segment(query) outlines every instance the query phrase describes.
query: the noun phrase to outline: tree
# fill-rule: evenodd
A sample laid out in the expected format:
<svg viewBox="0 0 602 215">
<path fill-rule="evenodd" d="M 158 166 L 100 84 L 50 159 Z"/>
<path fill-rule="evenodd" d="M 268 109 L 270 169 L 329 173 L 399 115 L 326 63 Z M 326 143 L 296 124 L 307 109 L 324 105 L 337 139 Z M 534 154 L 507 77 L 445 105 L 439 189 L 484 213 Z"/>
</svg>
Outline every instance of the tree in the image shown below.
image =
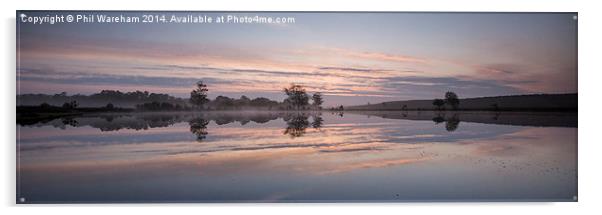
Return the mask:
<svg viewBox="0 0 602 215">
<path fill-rule="evenodd" d="M 207 86 L 202 81 L 198 81 L 196 84 L 196 89 L 192 90 L 190 94 L 190 101 L 194 106 L 201 107 L 210 100 L 207 97 L 207 90 L 208 92 Z"/>
<path fill-rule="evenodd" d="M 74 100 L 70 102 L 65 102 L 62 107 L 66 109 L 73 109 L 77 108 L 78 104 L 77 101 Z"/>
<path fill-rule="evenodd" d="M 109 103 L 106 105 L 106 109 L 113 109 L 114 107 L 115 106 L 111 103 Z"/>
<path fill-rule="evenodd" d="M 271 100 L 263 97 L 259 97 L 259 98 L 252 99 L 250 102 L 250 105 L 253 106 L 260 107 L 264 107 L 268 106 L 269 107 L 278 105 L 278 102 L 274 101 Z"/>
<path fill-rule="evenodd" d="M 249 105 L 251 101 L 247 96 L 243 95 L 240 98 L 240 99 L 234 101 L 235 106 L 237 106 L 239 108 L 246 106 L 248 106 Z"/>
<path fill-rule="evenodd" d="M 229 109 L 234 107 L 234 99 L 224 96 L 220 96 L 217 96 L 214 100 L 210 102 L 210 106 L 212 106 L 217 109 Z"/>
<path fill-rule="evenodd" d="M 441 107 L 445 105 L 445 101 L 442 99 L 434 99 L 432 104 L 437 107 L 438 110 L 441 110 Z"/>
<path fill-rule="evenodd" d="M 296 107 L 298 111 L 299 107 L 304 106 L 308 104 L 309 98 L 303 86 L 295 84 L 290 84 L 292 85 L 288 88 L 284 88 L 284 93 L 288 96 L 286 100 L 287 101 Z"/>
<path fill-rule="evenodd" d="M 323 101 L 322 94 L 320 92 L 314 93 L 312 97 L 313 103 L 313 105 L 319 107 L 319 109 L 322 104 L 323 104 Z"/>
<path fill-rule="evenodd" d="M 40 103 L 40 108 L 46 109 L 51 107 L 51 105 L 45 102 L 41 104 Z"/>
<path fill-rule="evenodd" d="M 460 102 L 460 101 L 456 93 L 450 91 L 445 93 L 445 102 L 450 105 L 451 105 L 454 110 L 457 109 Z"/>
<path fill-rule="evenodd" d="M 160 110 L 172 110 L 174 109 L 174 105 L 170 103 L 164 102 L 163 101 L 160 105 Z"/>
</svg>

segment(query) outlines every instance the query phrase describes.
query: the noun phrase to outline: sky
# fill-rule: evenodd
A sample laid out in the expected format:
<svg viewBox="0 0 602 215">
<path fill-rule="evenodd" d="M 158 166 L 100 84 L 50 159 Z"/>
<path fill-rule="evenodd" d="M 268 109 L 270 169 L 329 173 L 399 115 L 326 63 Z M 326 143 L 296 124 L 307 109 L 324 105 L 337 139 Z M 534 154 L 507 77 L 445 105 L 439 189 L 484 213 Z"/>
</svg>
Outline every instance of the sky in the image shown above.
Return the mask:
<svg viewBox="0 0 602 215">
<path fill-rule="evenodd" d="M 309 93 L 322 92 L 325 98 L 325 106 L 361 104 L 400 100 L 441 98 L 448 91 L 456 92 L 460 98 L 519 94 L 552 93 L 577 93 L 577 21 L 574 13 L 263 13 L 169 12 L 22 12 L 30 16 L 81 14 L 99 14 L 140 16 L 144 14 L 185 16 L 189 14 L 215 17 L 223 15 L 286 17 L 293 17 L 296 22 L 287 24 L 209 23 L 200 24 L 118 23 L 68 23 L 44 24 L 22 23 L 17 17 L 17 94 L 44 93 L 93 94 L 105 89 L 125 91 L 141 90 L 187 98 L 196 81 L 202 80 L 208 85 L 210 98 L 222 95 L 239 98 L 242 94 L 252 98 L 265 97 L 280 101 L 285 97 L 282 89 L 292 83 L 304 85 Z"/>
</svg>

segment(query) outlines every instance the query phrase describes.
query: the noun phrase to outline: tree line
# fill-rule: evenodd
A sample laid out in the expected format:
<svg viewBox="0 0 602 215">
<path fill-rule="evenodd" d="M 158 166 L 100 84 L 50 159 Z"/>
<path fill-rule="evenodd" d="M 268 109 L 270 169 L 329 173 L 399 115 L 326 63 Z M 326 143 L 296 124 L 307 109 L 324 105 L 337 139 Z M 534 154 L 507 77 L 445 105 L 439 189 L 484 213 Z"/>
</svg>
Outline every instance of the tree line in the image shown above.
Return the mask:
<svg viewBox="0 0 602 215">
<path fill-rule="evenodd" d="M 208 99 L 208 92 L 209 90 L 206 84 L 201 81 L 197 81 L 195 87 L 190 93 L 190 102 L 196 109 L 213 109 L 217 110 L 242 109 L 246 107 L 251 108 L 263 107 L 269 110 L 303 110 L 320 109 L 324 101 L 322 93 L 316 92 L 311 95 L 307 92 L 304 86 L 297 84 L 292 84 L 288 87 L 284 88 L 283 91 L 287 98 L 280 102 L 275 101 L 262 97 L 251 99 L 243 95 L 239 99 L 235 99 L 224 96 L 218 96 L 213 100 Z"/>
<path fill-rule="evenodd" d="M 65 103 L 76 101 L 79 107 L 104 107 L 110 103 L 115 107 L 134 107 L 138 104 L 157 102 L 166 102 L 174 105 L 178 104 L 182 106 L 188 105 L 187 99 L 178 98 L 167 94 L 152 93 L 145 91 L 122 92 L 118 90 L 102 90 L 101 92 L 88 95 L 77 94 L 73 95 L 69 95 L 65 92 L 50 95 L 46 94 L 27 94 L 17 95 L 17 106 L 38 106 L 45 103 L 51 106 L 61 106 Z"/>
<path fill-rule="evenodd" d="M 287 96 L 281 103 L 264 97 L 250 98 L 244 95 L 239 98 L 232 98 L 221 95 L 212 100 L 208 98 L 209 87 L 202 81 L 198 81 L 191 92 L 188 99 L 177 98 L 166 94 L 150 93 L 146 91 L 122 92 L 118 90 L 102 90 L 101 92 L 88 95 L 74 94 L 76 95 L 69 95 L 65 92 L 53 95 L 39 94 L 31 94 L 17 95 L 18 106 L 36 106 L 43 109 L 61 107 L 64 109 L 76 109 L 81 106 L 86 107 L 93 107 L 107 109 L 130 107 L 143 111 L 177 111 L 200 110 L 233 110 L 254 109 L 277 110 L 319 110 L 324 101 L 323 96 L 321 92 L 316 92 L 312 94 L 308 93 L 304 86 L 297 84 L 292 84 L 288 87 L 283 88 L 283 93 Z"/>
</svg>

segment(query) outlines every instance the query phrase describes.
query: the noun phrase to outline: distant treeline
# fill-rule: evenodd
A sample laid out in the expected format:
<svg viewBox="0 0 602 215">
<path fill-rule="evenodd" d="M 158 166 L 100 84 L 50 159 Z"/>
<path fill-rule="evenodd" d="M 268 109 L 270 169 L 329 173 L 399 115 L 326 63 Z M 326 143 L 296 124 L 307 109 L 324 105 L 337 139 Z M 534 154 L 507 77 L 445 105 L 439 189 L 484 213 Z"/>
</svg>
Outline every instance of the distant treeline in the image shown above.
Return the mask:
<svg viewBox="0 0 602 215">
<path fill-rule="evenodd" d="M 219 110 L 231 110 L 250 109 L 248 108 L 255 109 L 268 109 L 268 110 L 281 108 L 281 103 L 263 97 L 259 97 L 254 99 L 251 99 L 245 96 L 242 96 L 238 99 L 231 98 L 224 96 L 218 96 L 213 100 L 209 101 L 206 105 L 207 105 L 208 109 Z"/>
<path fill-rule="evenodd" d="M 99 110 L 108 110 L 107 108 L 131 108 L 144 111 L 189 111 L 194 109 L 192 104 L 190 104 L 189 99 L 185 99 L 173 97 L 166 94 L 160 94 L 137 91 L 133 92 L 124 92 L 108 90 L 104 90 L 99 93 L 89 95 L 68 95 L 64 93 L 52 95 L 40 94 L 25 94 L 17 96 L 17 107 L 22 110 L 31 110 L 46 111 L 50 110 L 57 112 L 73 111 L 73 108 L 80 107 L 76 109 L 87 108 L 96 108 Z M 242 110 L 246 109 L 261 110 L 284 110 L 296 108 L 287 101 L 281 102 L 274 101 L 267 98 L 261 97 L 251 99 L 246 96 L 242 96 L 238 99 L 225 96 L 217 96 L 214 100 L 207 99 L 207 102 L 203 105 L 203 109 L 212 110 Z M 303 107 L 300 109 L 308 109 L 308 107 Z"/>
<path fill-rule="evenodd" d="M 164 102 L 176 105 L 184 106 L 188 105 L 188 99 L 184 99 L 175 97 L 165 94 L 150 93 L 146 91 L 123 92 L 112 90 L 102 90 L 101 92 L 89 95 L 76 94 L 74 95 L 68 95 L 65 92 L 53 95 L 41 94 L 27 94 L 17 95 L 17 106 L 36 106 L 45 103 L 54 106 L 61 106 L 67 102 L 77 101 L 80 107 L 103 107 L 110 103 L 116 107 L 133 108 L 139 104 L 157 102 Z"/>
<path fill-rule="evenodd" d="M 246 109 L 257 110 L 317 110 L 321 109 L 321 105 L 324 101 L 322 94 L 320 92 L 316 92 L 312 95 L 308 94 L 304 86 L 297 84 L 291 84 L 290 87 L 284 88 L 283 91 L 287 97 L 284 101 L 280 102 L 270 100 L 262 97 L 251 99 L 243 95 L 238 100 L 223 96 L 219 96 L 212 100 L 208 99 L 207 93 L 209 90 L 207 85 L 202 81 L 198 81 L 190 94 L 190 102 L 196 109 L 213 110 L 242 110 Z M 310 104 L 310 100 L 314 101 Z"/>
<path fill-rule="evenodd" d="M 190 110 L 192 109 L 188 106 L 184 105 L 176 104 L 175 105 L 167 102 L 154 102 L 139 104 L 135 105 L 135 109 L 145 111 L 183 111 Z"/>
<path fill-rule="evenodd" d="M 221 95 L 212 100 L 207 97 L 208 87 L 200 80 L 191 93 L 191 97 L 187 99 L 174 97 L 167 94 L 150 93 L 146 91 L 122 92 L 114 90 L 103 90 L 99 93 L 88 95 L 69 95 L 65 92 L 53 95 L 41 94 L 27 94 L 17 95 L 17 107 L 27 107 L 26 109 L 43 111 L 54 110 L 60 112 L 62 111 L 60 107 L 68 108 L 70 106 L 76 107 L 99 108 L 103 107 L 120 108 L 132 108 L 143 111 L 179 111 L 202 110 L 301 110 L 320 109 L 323 102 L 322 94 L 317 92 L 310 96 L 301 85 L 296 85 L 292 84 L 290 88 L 285 88 L 284 93 L 288 96 L 285 100 L 281 102 L 271 100 L 267 98 L 261 97 L 251 99 L 244 95 L 237 99 Z M 308 103 L 311 99 L 313 103 Z"/>
<path fill-rule="evenodd" d="M 102 107 L 78 107 L 78 101 L 71 101 L 67 102 L 60 106 L 51 105 L 47 103 L 43 103 L 39 105 L 21 106 L 17 106 L 16 111 L 17 117 L 17 123 L 24 124 L 28 124 L 52 120 L 57 118 L 73 116 L 77 116 L 86 113 L 109 112 L 130 112 L 134 110 L 130 108 L 124 108 L 114 107 L 114 105 L 110 103 Z"/>
<path fill-rule="evenodd" d="M 202 109 L 209 110 L 287 110 L 295 108 L 293 105 L 286 101 L 282 102 L 275 101 L 262 97 L 251 99 L 244 95 L 237 99 L 221 95 L 212 100 L 208 99 L 203 105 Z M 158 102 L 154 101 L 154 102 L 139 104 L 134 107 L 138 110 L 149 111 L 187 111 L 196 109 L 191 105 L 172 104 L 168 102 Z M 301 107 L 301 109 L 309 109 L 309 107 Z"/>
</svg>

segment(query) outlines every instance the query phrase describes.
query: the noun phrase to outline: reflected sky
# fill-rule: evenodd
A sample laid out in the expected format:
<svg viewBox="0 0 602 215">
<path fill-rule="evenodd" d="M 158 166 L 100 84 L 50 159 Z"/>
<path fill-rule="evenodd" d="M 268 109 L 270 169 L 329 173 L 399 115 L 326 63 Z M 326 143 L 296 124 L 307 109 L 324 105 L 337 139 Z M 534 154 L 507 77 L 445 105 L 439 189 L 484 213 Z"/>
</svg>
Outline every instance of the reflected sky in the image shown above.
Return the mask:
<svg viewBox="0 0 602 215">
<path fill-rule="evenodd" d="M 342 116 L 336 113 L 304 114 L 257 116 L 197 115 L 183 116 L 169 124 L 144 129 L 128 128 L 105 131 L 96 126 L 101 117 L 73 118 L 81 122 L 78 126 L 57 127 L 51 122 L 33 126 L 20 126 L 18 135 L 19 167 L 19 194 L 32 202 L 126 202 L 155 201 L 167 202 L 246 201 L 454 201 L 474 200 L 501 201 L 507 200 L 571 201 L 576 194 L 576 128 L 556 127 L 535 127 L 459 122 L 455 130 L 449 131 L 444 123 L 437 123 L 431 120 L 413 120 L 391 119 L 360 114 L 346 113 Z M 144 118 L 139 116 L 124 116 L 111 121 L 125 124 L 127 117 Z"/>
</svg>

